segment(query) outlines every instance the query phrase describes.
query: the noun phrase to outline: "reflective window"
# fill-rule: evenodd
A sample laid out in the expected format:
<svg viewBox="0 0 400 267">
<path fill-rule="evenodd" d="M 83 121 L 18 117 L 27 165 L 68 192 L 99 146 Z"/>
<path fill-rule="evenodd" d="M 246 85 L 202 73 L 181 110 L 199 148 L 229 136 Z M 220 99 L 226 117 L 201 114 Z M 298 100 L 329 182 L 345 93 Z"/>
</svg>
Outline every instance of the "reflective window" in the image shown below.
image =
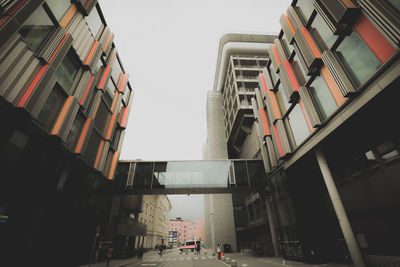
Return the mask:
<svg viewBox="0 0 400 267">
<path fill-rule="evenodd" d="M 83 126 L 85 122 L 85 118 L 79 111 L 74 121 L 71 129 L 67 138 L 66 143 L 67 146 L 72 149 L 74 148 L 77 142 L 82 131 Z"/>
<path fill-rule="evenodd" d="M 323 49 L 324 50 L 331 47 L 336 40 L 338 36 L 333 35 L 332 31 L 330 30 L 328 26 L 319 14 L 317 12 L 317 14 L 314 20 L 311 25 L 311 33 L 315 36 L 317 40 L 321 40 L 319 42 L 323 41 L 326 47 L 322 47 Z"/>
<path fill-rule="evenodd" d="M 95 118 L 95 125 L 98 131 L 103 134 L 105 132 L 106 128 L 108 125 L 109 118 L 111 115 L 106 105 L 103 101 L 100 101 L 100 102 Z"/>
<path fill-rule="evenodd" d="M 41 46 L 47 39 L 55 26 L 46 12 L 42 6 L 38 7 L 28 18 L 23 24 L 19 31 L 20 34 L 24 40 L 34 51 L 38 50 Z"/>
<path fill-rule="evenodd" d="M 314 10 L 314 8 L 313 4 L 314 0 L 299 0 L 296 5 L 298 8 L 299 6 L 298 11 L 306 23 Z"/>
<path fill-rule="evenodd" d="M 116 92 L 116 88 L 112 80 L 110 78 L 105 89 L 105 91 L 103 95 L 103 99 L 107 102 L 106 103 L 110 108 L 115 94 Z"/>
<path fill-rule="evenodd" d="M 291 64 L 294 72 L 295 72 L 297 79 L 299 82 L 300 86 L 304 85 L 306 82 L 306 78 L 308 78 L 308 77 L 305 70 L 304 70 L 303 66 L 300 61 L 296 53 L 291 62 Z"/>
<path fill-rule="evenodd" d="M 310 86 L 309 90 L 323 118 L 324 120 L 328 117 L 337 109 L 337 105 L 330 91 L 330 90 L 322 76 L 317 76 Z"/>
<path fill-rule="evenodd" d="M 305 118 L 301 108 L 299 104 L 296 104 L 292 111 L 290 113 L 288 117 L 288 120 L 290 124 L 295 141 L 297 146 L 299 145 L 309 136 L 310 132 Z"/>
<path fill-rule="evenodd" d="M 290 43 L 284 33 L 282 36 L 282 40 L 284 40 L 285 45 L 284 45 L 287 51 L 288 51 L 288 55 L 292 55 L 291 54 L 294 50 L 293 46 Z"/>
<path fill-rule="evenodd" d="M 128 86 L 125 89 L 125 91 L 123 95 L 123 100 L 126 105 L 128 104 L 130 96 L 132 92 L 131 93 L 131 89 L 128 82 Z"/>
<path fill-rule="evenodd" d="M 350 36 L 346 37 L 341 43 L 336 50 L 338 55 L 346 66 L 357 84 L 359 86 L 371 77 L 381 65 L 381 63 L 374 53 L 370 49 L 361 38 L 354 30 Z"/>
<path fill-rule="evenodd" d="M 80 64 L 78 59 L 72 50 L 69 50 L 69 51 L 56 71 L 57 81 L 67 92 L 69 92 L 76 76 L 80 68 Z"/>
<path fill-rule="evenodd" d="M 111 76 L 116 83 L 118 82 L 118 78 L 121 72 L 123 72 L 119 62 L 118 57 L 117 58 L 113 67 L 112 70 Z"/>
<path fill-rule="evenodd" d="M 47 3 L 57 20 L 60 21 L 63 16 L 69 8 L 70 8 L 71 4 L 69 0 L 46 0 Z"/>
<path fill-rule="evenodd" d="M 93 130 L 90 137 L 84 157 L 88 161 L 90 165 L 93 165 L 95 161 L 100 143 L 101 139 L 100 135 L 94 130 Z"/>
<path fill-rule="evenodd" d="M 66 99 L 66 95 L 57 83 L 48 97 L 43 107 L 38 116 L 39 123 L 40 122 L 41 122 L 45 129 L 50 130 L 54 123 L 61 110 L 62 107 Z"/>
<path fill-rule="evenodd" d="M 400 1 L 396 0 L 385 0 L 390 4 L 399 12 L 400 12 Z"/>
<path fill-rule="evenodd" d="M 93 8 L 89 15 L 86 17 L 86 21 L 94 37 L 96 37 L 96 36 L 100 29 L 102 25 L 102 21 L 99 14 L 97 10 L 97 8 Z"/>
<path fill-rule="evenodd" d="M 279 86 L 279 90 L 275 93 L 278 103 L 280 110 L 282 115 L 284 115 L 291 105 L 289 102 L 289 98 L 287 96 L 285 90 L 281 87 L 283 86 Z"/>
</svg>

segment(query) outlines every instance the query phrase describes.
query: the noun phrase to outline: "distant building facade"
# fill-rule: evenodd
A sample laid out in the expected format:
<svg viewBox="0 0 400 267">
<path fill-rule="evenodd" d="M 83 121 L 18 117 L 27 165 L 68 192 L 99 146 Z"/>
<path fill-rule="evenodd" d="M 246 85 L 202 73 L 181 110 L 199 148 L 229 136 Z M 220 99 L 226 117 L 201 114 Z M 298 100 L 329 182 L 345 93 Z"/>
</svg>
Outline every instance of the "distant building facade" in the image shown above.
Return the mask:
<svg viewBox="0 0 400 267">
<path fill-rule="evenodd" d="M 169 226 L 170 238 L 172 239 L 169 241 L 176 245 L 179 245 L 186 241 L 193 240 L 200 240 L 200 241 L 204 240 L 204 220 L 184 220 L 179 217 L 175 219 L 170 219 Z"/>
</svg>

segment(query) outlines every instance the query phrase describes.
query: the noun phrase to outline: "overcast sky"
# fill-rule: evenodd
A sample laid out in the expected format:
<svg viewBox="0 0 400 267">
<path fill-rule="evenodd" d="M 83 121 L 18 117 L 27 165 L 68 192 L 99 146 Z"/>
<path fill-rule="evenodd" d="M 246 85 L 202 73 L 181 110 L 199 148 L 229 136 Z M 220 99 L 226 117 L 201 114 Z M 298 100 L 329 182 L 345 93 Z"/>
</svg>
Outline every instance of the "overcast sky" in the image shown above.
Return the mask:
<svg viewBox="0 0 400 267">
<path fill-rule="evenodd" d="M 208 90 L 212 90 L 213 86 L 219 41 L 225 33 L 246 33 L 265 34 L 278 33 L 280 29 L 279 18 L 291 1 L 286 0 L 123 0 L 100 0 L 100 4 L 107 23 L 115 35 L 114 41 L 125 69 L 130 75 L 129 80 L 134 90 L 134 98 L 120 159 L 167 160 L 202 159 L 202 146 L 206 138 L 206 95 Z M 198 198 L 190 202 L 187 197 L 180 197 L 188 203 L 187 212 L 198 202 Z"/>
</svg>

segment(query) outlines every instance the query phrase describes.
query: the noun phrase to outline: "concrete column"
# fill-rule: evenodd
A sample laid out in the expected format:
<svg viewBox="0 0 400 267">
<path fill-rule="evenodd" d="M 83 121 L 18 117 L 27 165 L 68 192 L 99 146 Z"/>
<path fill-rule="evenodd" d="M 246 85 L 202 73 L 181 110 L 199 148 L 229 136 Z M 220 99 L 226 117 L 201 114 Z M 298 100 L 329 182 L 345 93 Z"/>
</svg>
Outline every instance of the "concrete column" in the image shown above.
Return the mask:
<svg viewBox="0 0 400 267">
<path fill-rule="evenodd" d="M 356 239 L 353 232 L 345 210 L 336 186 L 331 172 L 328 165 L 324 154 L 322 150 L 319 148 L 315 150 L 316 157 L 331 200 L 336 214 L 342 231 L 349 251 L 351 257 L 353 261 L 355 267 L 364 267 L 366 266 Z"/>
<path fill-rule="evenodd" d="M 274 214 L 272 210 L 271 205 L 269 200 L 269 196 L 265 196 L 265 200 L 267 211 L 268 221 L 271 235 L 272 243 L 273 243 L 274 255 L 275 257 L 279 257 L 279 250 L 278 243 L 276 235 L 275 227 Z"/>
</svg>

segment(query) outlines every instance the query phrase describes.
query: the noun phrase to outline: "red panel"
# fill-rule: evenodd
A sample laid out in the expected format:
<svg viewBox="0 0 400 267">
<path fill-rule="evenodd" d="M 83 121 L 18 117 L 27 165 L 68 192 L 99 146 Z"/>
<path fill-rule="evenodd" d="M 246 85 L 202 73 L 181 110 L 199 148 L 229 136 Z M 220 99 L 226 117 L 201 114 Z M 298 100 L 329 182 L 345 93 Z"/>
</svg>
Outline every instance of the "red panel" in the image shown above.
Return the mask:
<svg viewBox="0 0 400 267">
<path fill-rule="evenodd" d="M 283 149 L 281 143 L 277 129 L 276 125 L 274 124 L 273 126 L 274 130 L 278 145 L 280 153 L 280 154 L 283 158 L 284 154 Z"/>
<path fill-rule="evenodd" d="M 99 89 L 103 89 L 105 85 L 106 78 L 110 70 L 110 66 L 106 66 L 106 67 L 103 72 L 102 75 L 101 79 L 98 86 Z"/>
<path fill-rule="evenodd" d="M 122 81 L 120 86 L 118 90 L 119 92 L 123 93 L 124 91 L 125 86 L 126 84 L 127 78 L 127 74 L 123 74 L 122 77 Z"/>
<path fill-rule="evenodd" d="M 319 49 L 312 38 L 308 31 L 305 27 L 301 27 L 299 28 L 306 41 L 312 52 L 315 58 L 321 58 L 321 54 Z"/>
<path fill-rule="evenodd" d="M 85 60 L 84 65 L 89 65 L 93 57 L 94 53 L 96 50 L 99 44 L 99 42 L 97 41 L 95 41 L 90 51 Z"/>
<path fill-rule="evenodd" d="M 85 123 L 83 127 L 82 132 L 78 140 L 76 147 L 74 151 L 74 153 L 81 153 L 82 147 L 88 131 L 92 119 L 88 118 Z"/>
<path fill-rule="evenodd" d="M 129 111 L 129 106 L 127 106 L 124 110 L 123 117 L 122 115 L 122 120 L 120 125 L 125 128 L 127 123 L 127 119 Z"/>
<path fill-rule="evenodd" d="M 299 85 L 295 75 L 292 68 L 290 64 L 286 59 L 283 63 L 290 80 L 292 85 L 292 87 L 294 91 L 298 91 L 299 87 Z"/>
<path fill-rule="evenodd" d="M 268 89 L 266 83 L 264 75 L 261 73 L 259 75 L 261 79 L 263 88 L 264 89 L 264 93 L 266 94 L 268 93 Z"/>
<path fill-rule="evenodd" d="M 371 49 L 377 56 L 382 63 L 386 62 L 395 52 L 395 49 L 388 41 L 374 26 L 364 15 L 360 15 L 359 19 L 358 19 L 354 25 L 354 28 L 361 37 Z"/>
<path fill-rule="evenodd" d="M 264 132 L 264 135 L 269 136 L 271 135 L 268 125 L 267 117 L 266 116 L 265 112 L 263 108 L 260 108 L 259 110 L 261 119 Z"/>
<path fill-rule="evenodd" d="M 273 111 L 275 119 L 281 119 L 281 115 L 279 107 L 274 92 L 270 91 L 269 90 L 269 94 L 266 96 L 270 98 L 271 107 Z"/>
<path fill-rule="evenodd" d="M 40 68 L 38 72 L 30 84 L 25 92 L 21 98 L 18 102 L 16 106 L 19 107 L 23 107 L 26 103 L 37 85 L 47 69 L 49 65 L 47 64 Z"/>
<path fill-rule="evenodd" d="M 292 33 L 294 34 L 295 33 L 295 29 L 289 17 L 287 17 L 289 16 L 285 14 L 285 17 L 288 24 L 290 28 Z"/>
<path fill-rule="evenodd" d="M 51 63 L 55 56 L 57 54 L 61 47 L 64 42 L 69 34 L 70 33 L 66 33 L 61 41 L 58 45 L 57 47 L 48 61 L 48 63 Z"/>
<path fill-rule="evenodd" d="M 107 178 L 111 180 L 113 179 L 117 164 L 119 155 L 119 151 L 116 151 L 113 156 L 112 162 L 111 163 L 110 170 L 107 176 Z"/>
<path fill-rule="evenodd" d="M 281 60 L 278 53 L 277 49 L 275 45 L 272 45 L 273 52 L 277 61 L 279 67 L 280 63 L 281 65 Z"/>
<path fill-rule="evenodd" d="M 96 158 L 94 165 L 94 169 L 95 168 L 97 169 L 99 164 L 102 152 L 104 145 L 104 140 L 101 140 L 100 146 L 99 146 Z"/>
<path fill-rule="evenodd" d="M 86 98 L 90 87 L 94 79 L 94 75 L 93 77 L 92 75 L 87 86 L 80 102 L 80 105 L 84 105 L 83 104 Z"/>
<path fill-rule="evenodd" d="M 114 123 L 116 119 L 117 114 L 113 114 L 110 121 L 108 130 L 107 131 L 106 135 L 106 139 L 109 140 L 111 139 L 112 131 L 113 133 L 113 128 L 115 127 Z"/>
</svg>

